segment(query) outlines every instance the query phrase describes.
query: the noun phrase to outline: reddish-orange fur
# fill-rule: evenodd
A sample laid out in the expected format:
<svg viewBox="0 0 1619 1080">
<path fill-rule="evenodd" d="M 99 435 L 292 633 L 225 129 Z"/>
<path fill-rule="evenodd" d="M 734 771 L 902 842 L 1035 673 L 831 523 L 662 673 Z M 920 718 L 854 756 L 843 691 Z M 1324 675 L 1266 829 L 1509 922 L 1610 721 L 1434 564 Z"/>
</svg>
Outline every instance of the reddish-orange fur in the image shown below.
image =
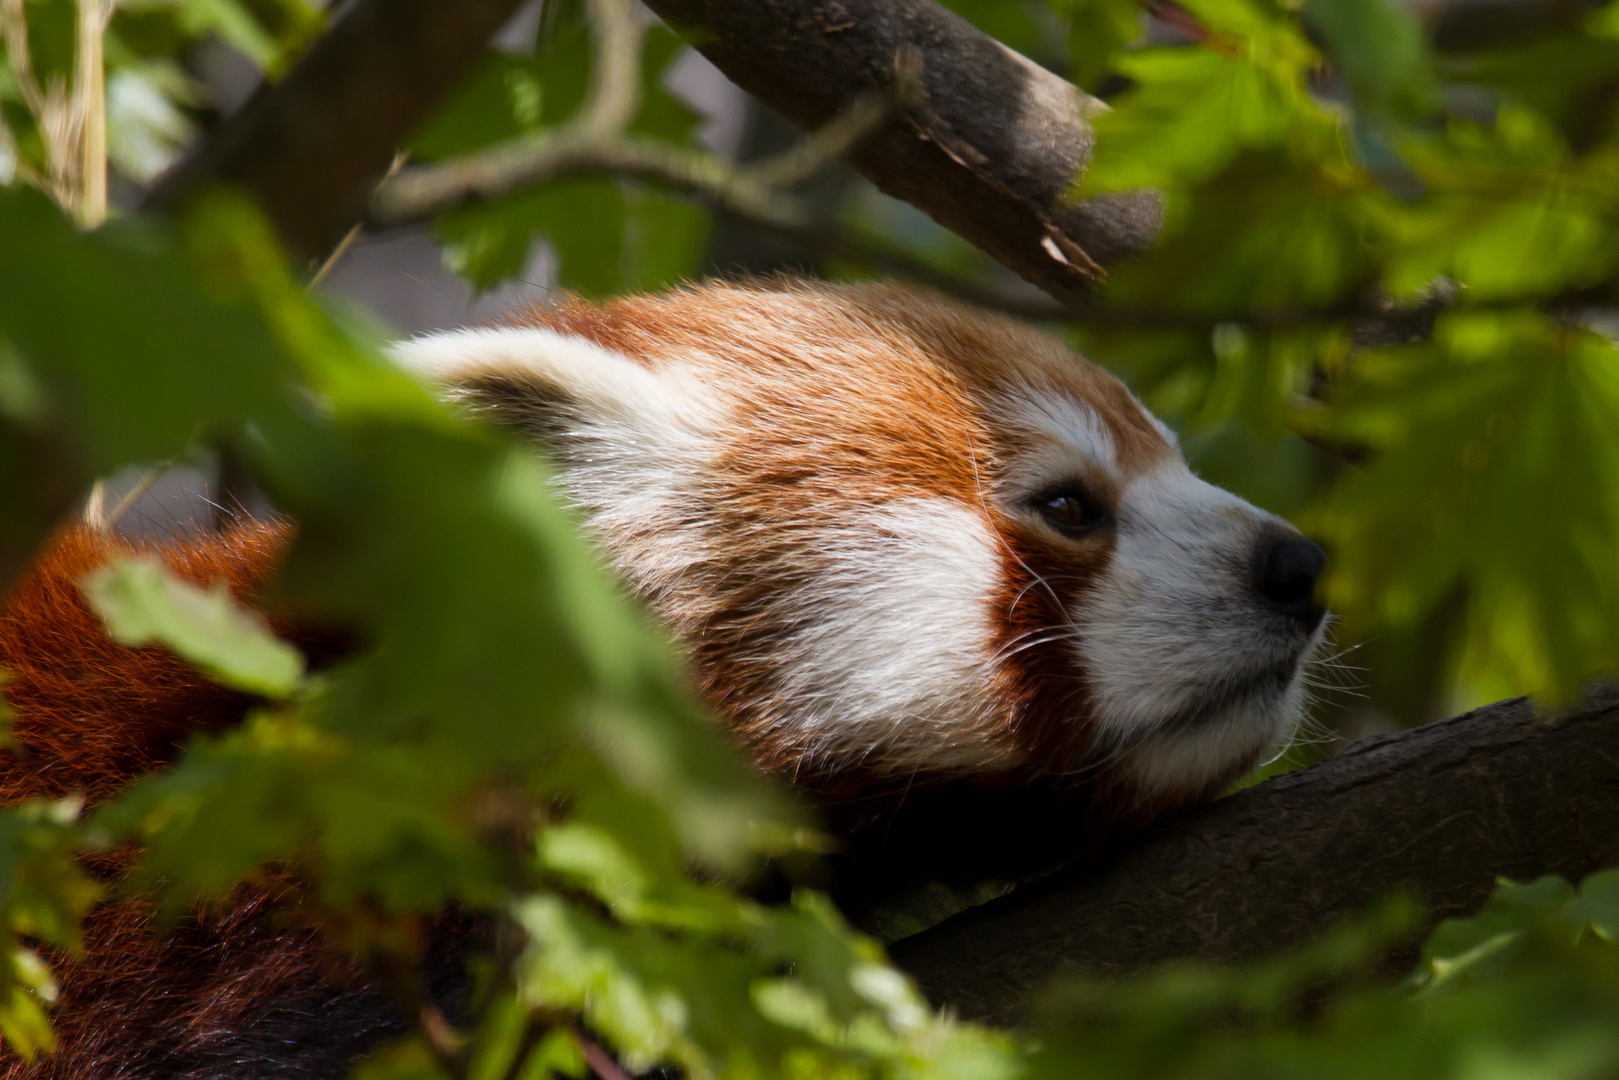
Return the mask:
<svg viewBox="0 0 1619 1080">
<path fill-rule="evenodd" d="M 193 728 L 216 728 L 241 716 L 248 699 L 211 683 L 196 670 L 159 646 L 128 650 L 111 641 L 80 595 L 77 580 L 113 555 L 137 550 L 129 542 L 79 526 L 63 532 L 15 587 L 0 615 L 0 667 L 8 673 L 5 694 L 15 713 L 12 749 L 0 751 L 0 803 L 9 804 L 25 798 L 79 795 L 95 803 L 113 795 L 136 776 L 167 763 Z M 244 524 L 216 536 L 156 548 L 179 575 L 197 583 L 225 582 L 237 597 L 249 598 L 258 592 L 286 546 L 287 529 L 273 524 Z"/>
<path fill-rule="evenodd" d="M 708 374 L 729 388 L 767 379 L 772 391 L 732 418 L 734 454 L 713 469 L 728 487 L 714 502 L 743 516 L 723 523 L 725 534 L 741 541 L 725 570 L 735 603 L 697 625 L 680 625 L 703 691 L 762 764 L 831 799 L 866 793 L 885 782 L 854 761 L 806 762 L 804 748 L 731 706 L 768 699 L 772 667 L 756 646 L 775 635 L 770 591 L 780 589 L 779 570 L 749 579 L 754 569 L 802 562 L 801 541 L 780 523 L 813 519 L 851 504 L 875 505 L 895 499 L 940 497 L 977 507 L 1000 540 L 1001 588 L 993 608 L 1002 615 L 990 646 L 1009 655 L 997 678 L 998 720 L 979 736 L 1011 762 L 1001 779 L 1015 785 L 1075 771 L 1090 748 L 1087 691 L 1065 642 L 1038 639 L 1042 630 L 1068 621 L 1045 581 L 1084 584 L 1105 568 L 1112 551 L 1107 536 L 1076 545 L 1005 512 L 985 497 L 984 486 L 1021 447 L 1016 435 L 993 421 L 985 404 L 1006 387 L 1010 371 L 1091 404 L 1110 427 L 1122 477 L 1148 469 L 1173 451 L 1122 383 L 1018 323 L 907 287 L 873 286 L 835 290 L 787 281 L 780 288 L 714 287 L 533 310 L 513 324 L 539 326 L 586 339 L 654 368 L 684 355 L 702 355 Z M 784 398 L 792 402 L 791 416 L 773 412 Z M 927 777 L 901 777 L 908 790 Z"/>
<path fill-rule="evenodd" d="M 132 543 L 79 526 L 60 533 L 14 588 L 0 616 L 0 666 L 10 675 L 4 691 L 14 713 L 12 747 L 0 753 L 0 805 L 38 797 L 80 796 L 93 804 L 114 796 L 135 778 L 170 762 L 193 729 L 218 729 L 241 719 L 250 699 L 218 687 L 161 647 L 126 649 L 110 641 L 78 591 L 77 580 L 113 555 L 138 550 Z M 86 956 L 77 962 L 54 956 L 63 996 L 53 1014 L 59 1042 L 56 1052 L 31 1064 L 0 1048 L 0 1077 L 79 1079 L 139 1075 L 144 1065 L 193 1061 L 203 1069 L 220 1039 L 261 1023 L 268 1014 L 324 989 L 342 965 L 310 930 L 277 926 L 270 894 L 245 889 L 227 914 L 198 914 L 165 937 L 152 931 L 149 906 L 132 900 L 102 905 L 85 926 Z M 201 585 L 224 581 L 239 598 L 250 599 L 261 589 L 286 547 L 289 531 L 283 524 L 244 523 L 220 534 L 152 548 L 180 575 Z M 115 876 L 123 856 L 97 858 L 94 869 L 103 876 Z"/>
</svg>

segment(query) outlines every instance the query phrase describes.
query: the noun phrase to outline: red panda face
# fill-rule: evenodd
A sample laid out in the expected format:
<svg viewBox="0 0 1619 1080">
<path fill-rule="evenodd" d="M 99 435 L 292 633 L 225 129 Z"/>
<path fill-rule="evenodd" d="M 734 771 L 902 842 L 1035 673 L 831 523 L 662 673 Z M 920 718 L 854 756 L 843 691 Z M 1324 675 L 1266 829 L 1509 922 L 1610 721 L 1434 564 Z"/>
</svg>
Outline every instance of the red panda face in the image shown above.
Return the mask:
<svg viewBox="0 0 1619 1080">
<path fill-rule="evenodd" d="M 1302 707 L 1301 669 L 1321 638 L 1321 613 L 1311 601 L 1321 551 L 1279 520 L 1192 475 L 1171 435 L 1118 381 L 1044 336 L 1013 322 L 899 286 L 717 286 L 534 314 L 518 325 L 429 336 L 397 347 L 400 362 L 447 386 L 465 404 L 544 441 L 561 466 L 558 483 L 616 569 L 684 644 L 703 694 L 766 768 L 804 778 L 862 774 L 1101 780 L 1160 807 L 1217 791 L 1289 737 Z"/>
</svg>

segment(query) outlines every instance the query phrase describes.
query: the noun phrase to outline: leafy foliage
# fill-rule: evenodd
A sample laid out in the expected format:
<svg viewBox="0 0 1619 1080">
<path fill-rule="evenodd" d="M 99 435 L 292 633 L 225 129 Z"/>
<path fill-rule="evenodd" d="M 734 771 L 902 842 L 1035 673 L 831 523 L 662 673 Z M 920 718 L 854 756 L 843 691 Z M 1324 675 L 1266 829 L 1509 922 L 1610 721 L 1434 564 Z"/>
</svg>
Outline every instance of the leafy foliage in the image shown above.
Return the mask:
<svg viewBox="0 0 1619 1080">
<path fill-rule="evenodd" d="M 1193 461 L 1215 480 L 1294 515 L 1332 550 L 1328 590 L 1344 639 L 1383 639 L 1370 653 L 1372 706 L 1406 722 L 1518 692 L 1565 698 L 1617 666 L 1619 630 L 1612 551 L 1619 547 L 1619 464 L 1610 435 L 1619 419 L 1609 382 L 1619 362 L 1611 332 L 1616 263 L 1611 99 L 1615 75 L 1610 8 L 1524 39 L 1494 39 L 1482 13 L 1474 47 L 1433 38 L 1411 9 L 1380 0 L 1320 0 L 1298 7 L 1255 0 L 1193 0 L 1169 23 L 1182 42 L 1121 51 L 1110 62 L 1125 87 L 1097 123 L 1097 158 L 1075 188 L 1078 197 L 1152 185 L 1167 195 L 1165 241 L 1149 255 L 1114 272 L 1102 291 L 1109 325 L 1081 328 L 1075 337 L 1092 355 L 1125 371 L 1153 407 L 1187 429 Z M 1404 651 L 1439 669 L 1437 693 L 1394 657 Z"/>
<path fill-rule="evenodd" d="M 271 698 L 285 698 L 296 688 L 304 672 L 304 659 L 296 649 L 272 635 L 261 617 L 239 606 L 221 584 L 205 590 L 177 578 L 158 560 L 150 556 L 123 558 L 88 575 L 80 585 L 95 611 L 102 617 L 111 638 L 127 646 L 163 643 L 223 685 Z"/>
<path fill-rule="evenodd" d="M 189 64 L 199 41 L 230 50 L 259 70 L 276 75 L 325 26 L 319 5 L 297 0 L 119 0 L 103 42 L 106 61 L 107 148 L 111 164 L 123 178 L 144 185 L 169 166 L 198 133 L 197 119 L 214 105 Z M 25 0 L 19 5 L 26 19 L 33 74 L 47 92 L 55 82 L 65 91 L 74 76 L 76 0 Z M 50 171 L 40 117 L 31 114 L 6 48 L 0 47 L 0 116 L 12 132 L 11 147 L 0 139 L 0 181 L 8 181 L 18 169 L 42 176 Z"/>
<path fill-rule="evenodd" d="M 48 1050 L 52 973 L 35 948 L 78 949 L 80 919 L 101 894 L 72 856 L 132 841 L 145 855 L 119 887 L 155 897 L 172 917 L 269 872 L 296 881 L 332 939 L 375 970 L 409 969 L 431 920 L 450 905 L 497 922 L 517 946 L 485 960 L 471 1010 L 448 1042 L 426 1027 L 361 1065 L 367 1078 L 583 1075 L 592 1032 L 633 1068 L 672 1064 L 692 1076 L 1593 1077 L 1619 1073 L 1619 876 L 1503 885 L 1477 918 L 1442 924 L 1407 982 L 1392 986 L 1390 955 L 1416 933 L 1412 907 L 1398 903 L 1286 956 L 1245 968 L 1179 967 L 1125 980 L 1074 980 L 1050 996 L 1035 1034 L 1011 1036 L 949 1022 L 815 893 L 767 905 L 740 888 L 763 855 L 815 848 L 814 836 L 712 736 L 666 647 L 600 573 L 547 492 L 545 463 L 494 432 L 469 429 L 381 357 L 377 342 L 308 300 L 250 211 L 212 204 L 174 236 L 130 220 L 82 236 L 39 196 L 0 192 L 0 550 L 14 563 L 91 478 L 207 445 L 228 450 L 300 524 L 281 597 L 354 631 L 359 653 L 320 674 L 227 596 L 183 585 L 154 563 L 116 563 L 85 586 L 121 640 L 160 643 L 265 703 L 241 729 L 196 737 L 180 764 L 85 817 L 72 802 L 0 810 L 0 1039 L 26 1055 Z M 1518 691 L 1570 694 L 1619 656 L 1619 358 L 1615 352 L 1619 18 L 1609 6 L 1514 37 L 1449 37 L 1389 0 L 1196 0 L 1144 10 L 1131 0 L 952 1 L 951 7 L 1112 102 L 1076 197 L 1153 185 L 1166 194 L 1165 242 L 1102 287 L 1099 317 L 1065 331 L 1186 431 L 1186 449 L 1206 475 L 1298 520 L 1334 547 L 1330 595 L 1348 636 L 1380 639 L 1372 702 L 1398 719 Z M 564 286 L 593 294 L 659 286 L 700 270 L 708 212 L 637 181 L 577 176 L 437 221 L 448 264 L 482 287 L 521 271 L 537 241 L 553 247 Z M 301 0 L 124 0 L 107 36 L 109 152 L 122 177 L 146 181 L 190 138 L 202 96 L 184 60 L 201 35 L 225 42 L 274 77 L 322 23 Z M 412 141 L 415 159 L 436 161 L 555 128 L 587 97 L 593 53 L 576 5 L 551 3 L 532 55 L 495 55 Z M 689 146 L 696 118 L 661 85 L 681 44 L 652 27 L 634 132 Z M 0 61 L 0 182 L 50 167 L 12 64 Z M 73 70 L 73 3 L 29 0 L 29 59 L 45 81 Z M 890 240 L 952 275 L 995 281 L 911 218 L 893 214 Z M 1398 657 L 1439 653 L 1448 664 L 1439 694 Z"/>
</svg>

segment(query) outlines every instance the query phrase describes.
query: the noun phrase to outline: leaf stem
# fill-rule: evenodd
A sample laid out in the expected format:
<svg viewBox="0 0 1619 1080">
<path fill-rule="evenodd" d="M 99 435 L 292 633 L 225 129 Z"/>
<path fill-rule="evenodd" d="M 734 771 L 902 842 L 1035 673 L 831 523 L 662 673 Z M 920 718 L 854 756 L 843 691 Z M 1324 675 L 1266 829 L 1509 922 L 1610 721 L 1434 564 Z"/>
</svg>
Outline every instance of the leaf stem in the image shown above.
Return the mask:
<svg viewBox="0 0 1619 1080">
<path fill-rule="evenodd" d="M 594 1071 L 601 1080 L 632 1080 L 628 1073 L 598 1044 L 576 1027 L 572 1029 L 573 1037 L 588 1066 Z"/>
</svg>

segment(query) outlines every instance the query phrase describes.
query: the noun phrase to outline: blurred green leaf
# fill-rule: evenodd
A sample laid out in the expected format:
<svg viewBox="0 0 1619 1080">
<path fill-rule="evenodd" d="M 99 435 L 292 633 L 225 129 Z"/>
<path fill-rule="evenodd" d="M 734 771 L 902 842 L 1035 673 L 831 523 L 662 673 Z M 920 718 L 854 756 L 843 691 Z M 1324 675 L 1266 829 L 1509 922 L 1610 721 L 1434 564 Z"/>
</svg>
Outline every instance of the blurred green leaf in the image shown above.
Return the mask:
<svg viewBox="0 0 1619 1080">
<path fill-rule="evenodd" d="M 1133 0 L 1054 0 L 1052 7 L 1068 19 L 1067 47 L 1070 64 L 1069 78 L 1084 89 L 1094 92 L 1101 88 L 1106 77 L 1115 71 L 1120 51 L 1140 40 L 1143 23 L 1141 6 Z"/>
<path fill-rule="evenodd" d="M 1375 122 L 1390 112 L 1408 119 L 1423 119 L 1439 105 L 1439 87 L 1415 12 L 1403 5 L 1385 0 L 1307 0 L 1303 12 L 1306 22 L 1323 36 L 1333 59 L 1346 80 L 1365 118 Z"/>
<path fill-rule="evenodd" d="M 294 693 L 304 674 L 304 659 L 294 647 L 275 636 L 261 616 L 237 604 L 223 584 L 205 590 L 177 577 L 153 557 L 122 557 L 88 575 L 80 585 L 93 609 L 104 621 L 112 638 L 127 647 L 162 643 L 224 685 L 272 698 L 284 698 Z"/>
<path fill-rule="evenodd" d="M 1213 49 L 1150 48 L 1119 58 L 1118 70 L 1136 84 L 1116 101 L 1114 109 L 1095 118 L 1097 150 L 1076 191 L 1079 198 L 1138 188 L 1194 183 L 1215 176 L 1244 149 L 1269 147 L 1286 141 L 1297 125 L 1300 88 L 1292 83 L 1304 54 L 1284 66 L 1293 71 L 1290 80 L 1278 81 L 1276 72 Z"/>
<path fill-rule="evenodd" d="M 57 984 L 48 962 L 31 946 L 43 944 L 72 957 L 83 951 L 80 922 L 102 890 L 69 859 L 69 852 L 80 837 L 76 826 L 80 805 L 75 799 L 52 802 L 26 802 L 0 810 L 0 948 L 0 1034 L 8 1048 L 30 1061 L 55 1045 L 45 1009 L 56 1000 Z"/>
<path fill-rule="evenodd" d="M 1187 192 L 1176 229 L 1154 251 L 1114 272 L 1107 287 L 1108 299 L 1125 308 L 1151 308 L 1169 294 L 1182 311 L 1216 313 L 1253 311 L 1259 313 L 1322 308 L 1362 287 L 1373 273 L 1374 246 L 1366 218 L 1368 202 L 1375 197 L 1358 171 L 1297 166 L 1281 153 L 1249 153 L 1237 158 L 1216 178 Z"/>
<path fill-rule="evenodd" d="M 281 0 L 275 3 L 252 6 L 232 0 L 120 0 L 120 7 L 128 14 L 134 16 L 161 14 L 175 21 L 184 37 L 191 39 L 212 35 L 244 55 L 261 69 L 269 68 L 278 60 L 284 41 L 296 41 L 308 35 L 323 22 L 319 8 L 302 0 Z M 261 20 L 260 10 L 270 8 L 271 19 Z"/>
<path fill-rule="evenodd" d="M 538 237 L 548 241 L 557 254 L 561 286 L 594 297 L 627 290 L 666 287 L 690 276 L 697 267 L 708 232 L 707 212 L 693 205 L 643 188 L 604 179 L 559 180 L 540 191 L 449 214 L 438 224 L 449 267 L 484 287 L 520 272 L 528 260 L 530 246 Z"/>
<path fill-rule="evenodd" d="M 1333 545 L 1328 598 L 1353 626 L 1408 625 L 1461 585 L 1469 597 L 1459 663 L 1467 700 L 1492 700 L 1511 689 L 1570 695 L 1619 656 L 1619 614 L 1610 567 L 1619 532 L 1619 357 L 1611 341 L 1533 315 L 1453 314 L 1440 322 L 1433 346 L 1361 357 L 1316 429 L 1323 436 L 1375 446 L 1379 453 L 1367 469 L 1345 476 L 1305 518 L 1306 524 Z"/>
<path fill-rule="evenodd" d="M 1471 301 L 1533 296 L 1599 281 L 1619 267 L 1619 250 L 1614 245 L 1616 212 L 1614 185 L 1619 178 L 1619 147 L 1574 160 L 1560 135 L 1539 115 L 1523 109 L 1502 109 L 1492 129 L 1465 122 L 1453 123 L 1445 139 L 1408 141 L 1403 154 L 1433 193 L 1421 201 L 1389 210 L 1387 229 L 1397 244 L 1384 276 L 1388 288 L 1398 296 L 1418 292 L 1442 274 L 1468 287 Z"/>
</svg>

